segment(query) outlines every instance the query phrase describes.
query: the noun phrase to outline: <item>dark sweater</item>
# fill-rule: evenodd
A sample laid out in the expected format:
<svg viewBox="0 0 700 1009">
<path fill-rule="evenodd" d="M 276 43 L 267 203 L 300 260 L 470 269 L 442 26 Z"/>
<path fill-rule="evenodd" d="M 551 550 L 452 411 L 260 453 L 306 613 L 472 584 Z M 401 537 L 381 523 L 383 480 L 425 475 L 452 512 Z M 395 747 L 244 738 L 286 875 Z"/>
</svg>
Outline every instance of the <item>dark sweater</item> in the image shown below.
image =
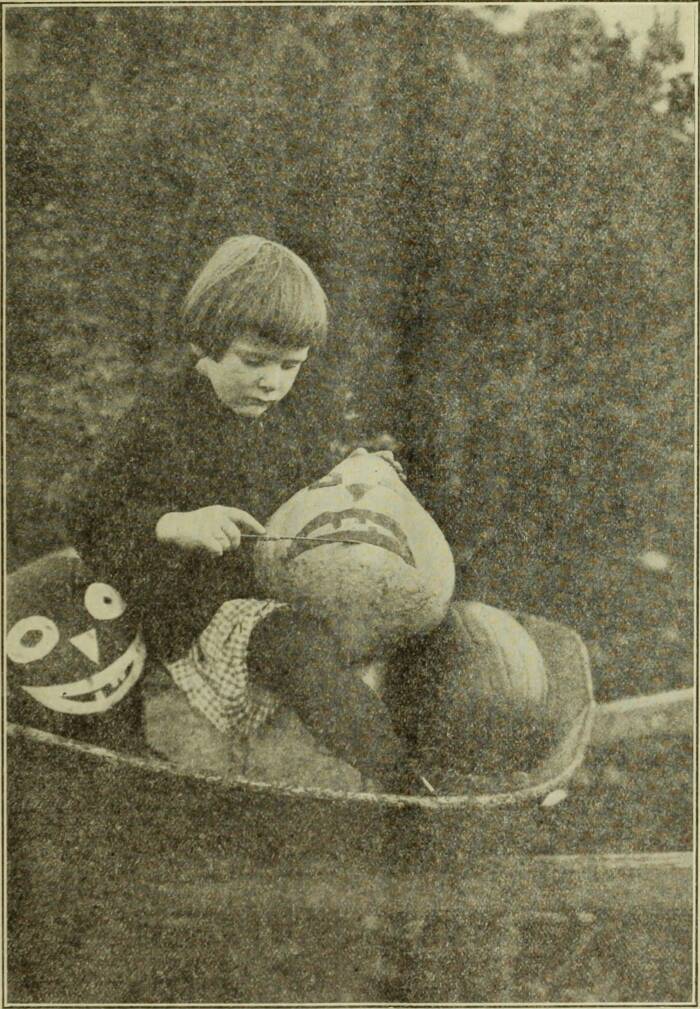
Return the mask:
<svg viewBox="0 0 700 1009">
<path fill-rule="evenodd" d="M 158 542 L 154 533 L 158 519 L 167 512 L 192 510 L 215 504 L 241 507 L 264 524 L 278 506 L 299 489 L 328 470 L 330 461 L 323 439 L 300 406 L 297 386 L 281 404 L 259 419 L 239 418 L 218 401 L 207 378 L 190 368 L 167 382 L 152 382 L 117 426 L 85 486 L 68 507 L 67 525 L 74 544 L 97 578 L 111 583 L 139 613 L 148 650 L 163 659 L 173 659 L 184 652 L 226 599 L 255 595 L 251 540 L 221 557 Z"/>
</svg>

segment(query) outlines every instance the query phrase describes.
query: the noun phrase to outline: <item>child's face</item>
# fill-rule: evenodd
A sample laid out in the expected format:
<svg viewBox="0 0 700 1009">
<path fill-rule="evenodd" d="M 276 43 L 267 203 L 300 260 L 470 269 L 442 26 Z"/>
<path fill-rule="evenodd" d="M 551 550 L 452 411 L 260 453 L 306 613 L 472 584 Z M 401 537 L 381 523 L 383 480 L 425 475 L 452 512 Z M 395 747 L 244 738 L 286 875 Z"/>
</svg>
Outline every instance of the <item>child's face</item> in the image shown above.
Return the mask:
<svg viewBox="0 0 700 1009">
<path fill-rule="evenodd" d="M 289 349 L 276 347 L 252 335 L 237 337 L 219 361 L 204 356 L 199 366 L 208 377 L 219 400 L 236 415 L 254 418 L 261 416 L 273 405 L 281 401 L 292 388 L 301 367 L 308 355 L 309 347 Z"/>
</svg>

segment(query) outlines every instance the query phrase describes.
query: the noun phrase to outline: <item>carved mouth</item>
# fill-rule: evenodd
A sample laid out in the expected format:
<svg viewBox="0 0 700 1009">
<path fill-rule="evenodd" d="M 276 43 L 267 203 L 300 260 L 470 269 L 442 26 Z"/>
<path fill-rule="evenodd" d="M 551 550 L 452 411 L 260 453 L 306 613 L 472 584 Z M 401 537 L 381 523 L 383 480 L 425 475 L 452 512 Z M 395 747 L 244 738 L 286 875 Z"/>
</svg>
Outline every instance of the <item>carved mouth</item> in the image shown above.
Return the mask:
<svg viewBox="0 0 700 1009">
<path fill-rule="evenodd" d="M 396 555 L 411 566 L 416 567 L 416 562 L 406 536 L 398 523 L 386 515 L 363 509 L 348 509 L 343 511 L 322 513 L 305 525 L 298 535 L 305 537 L 312 537 L 312 541 L 293 541 L 286 554 L 286 560 L 290 561 L 302 554 L 325 544 L 342 542 L 346 535 L 348 547 L 359 542 L 377 546 Z"/>
<path fill-rule="evenodd" d="M 124 653 L 112 664 L 94 675 L 72 683 L 38 687 L 23 686 L 24 690 L 46 707 L 60 713 L 87 715 L 103 713 L 118 703 L 129 691 L 140 677 L 143 670 L 146 651 L 140 632 Z"/>
</svg>

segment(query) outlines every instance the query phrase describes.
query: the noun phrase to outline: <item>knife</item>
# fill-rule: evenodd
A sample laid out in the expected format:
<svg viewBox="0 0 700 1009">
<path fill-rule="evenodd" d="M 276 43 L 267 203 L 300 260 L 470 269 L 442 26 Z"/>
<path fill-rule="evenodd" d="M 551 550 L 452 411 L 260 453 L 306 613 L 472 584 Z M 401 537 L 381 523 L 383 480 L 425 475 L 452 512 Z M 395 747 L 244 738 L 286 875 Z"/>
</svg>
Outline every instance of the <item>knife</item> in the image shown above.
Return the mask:
<svg viewBox="0 0 700 1009">
<path fill-rule="evenodd" d="M 328 536 L 315 537 L 289 536 L 263 535 L 255 533 L 241 533 L 241 538 L 247 538 L 265 541 L 296 541 L 320 543 L 328 543 L 332 542 L 343 543 L 348 543 L 362 545 L 367 545 L 367 541 L 358 539 L 354 539 L 349 536 L 332 537 Z"/>
</svg>

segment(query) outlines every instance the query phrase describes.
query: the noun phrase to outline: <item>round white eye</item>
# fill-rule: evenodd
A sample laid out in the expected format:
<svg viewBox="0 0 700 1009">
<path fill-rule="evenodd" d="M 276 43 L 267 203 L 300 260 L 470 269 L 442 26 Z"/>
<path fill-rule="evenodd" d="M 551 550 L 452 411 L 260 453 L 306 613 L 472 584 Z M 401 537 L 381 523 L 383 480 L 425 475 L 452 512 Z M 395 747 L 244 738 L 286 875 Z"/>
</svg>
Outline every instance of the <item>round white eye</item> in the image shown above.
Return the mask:
<svg viewBox="0 0 700 1009">
<path fill-rule="evenodd" d="M 119 593 L 112 587 L 104 583 L 95 582 L 87 587 L 84 598 L 84 604 L 90 615 L 97 620 L 110 620 L 115 619 L 122 615 L 125 609 L 125 604 Z"/>
<path fill-rule="evenodd" d="M 45 658 L 52 650 L 59 640 L 60 635 L 56 624 L 48 618 L 40 615 L 33 615 L 17 622 L 6 635 L 6 649 L 9 659 L 18 664 L 25 664 Z"/>
</svg>

